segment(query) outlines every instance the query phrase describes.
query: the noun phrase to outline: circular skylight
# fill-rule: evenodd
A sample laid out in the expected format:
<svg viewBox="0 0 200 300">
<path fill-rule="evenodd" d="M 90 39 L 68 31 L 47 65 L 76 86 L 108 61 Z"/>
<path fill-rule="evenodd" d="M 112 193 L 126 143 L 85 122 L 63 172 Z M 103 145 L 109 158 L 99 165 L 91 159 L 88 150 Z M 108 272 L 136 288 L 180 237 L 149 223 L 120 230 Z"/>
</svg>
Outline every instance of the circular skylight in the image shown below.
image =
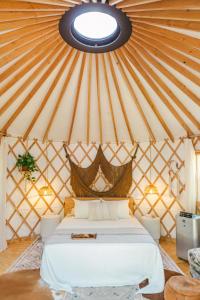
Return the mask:
<svg viewBox="0 0 200 300">
<path fill-rule="evenodd" d="M 79 34 L 88 39 L 92 39 L 101 40 L 113 35 L 116 31 L 118 27 L 118 25 L 115 19 L 115 18 L 108 14 L 100 12 L 86 12 L 76 17 L 74 21 L 74 28 Z"/>
<path fill-rule="evenodd" d="M 131 23 L 129 19 L 124 12 L 117 8 L 106 3 L 102 3 L 98 2 L 93 3 L 89 2 L 90 3 L 82 3 L 81 5 L 77 5 L 67 10 L 60 20 L 59 25 L 59 30 L 60 34 L 66 43 L 74 48 L 85 52 L 98 53 L 110 52 L 120 47 L 127 42 L 131 35 L 132 31 L 132 27 Z"/>
</svg>

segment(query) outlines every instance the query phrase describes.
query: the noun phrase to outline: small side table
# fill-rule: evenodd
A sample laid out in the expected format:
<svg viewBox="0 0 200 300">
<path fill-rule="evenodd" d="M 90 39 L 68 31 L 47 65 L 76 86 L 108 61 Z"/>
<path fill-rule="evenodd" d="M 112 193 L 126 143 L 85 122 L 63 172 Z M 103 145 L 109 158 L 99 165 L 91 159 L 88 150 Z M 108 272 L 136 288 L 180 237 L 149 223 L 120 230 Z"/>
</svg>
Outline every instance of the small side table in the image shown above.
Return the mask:
<svg viewBox="0 0 200 300">
<path fill-rule="evenodd" d="M 54 214 L 46 214 L 41 217 L 40 232 L 41 237 L 43 242 L 52 234 L 57 226 L 60 222 L 60 215 Z"/>
<path fill-rule="evenodd" d="M 159 244 L 160 234 L 160 218 L 158 217 L 153 217 L 149 215 L 146 215 L 141 217 L 141 221 L 143 225 L 151 235 L 156 242 L 158 244 Z"/>
</svg>

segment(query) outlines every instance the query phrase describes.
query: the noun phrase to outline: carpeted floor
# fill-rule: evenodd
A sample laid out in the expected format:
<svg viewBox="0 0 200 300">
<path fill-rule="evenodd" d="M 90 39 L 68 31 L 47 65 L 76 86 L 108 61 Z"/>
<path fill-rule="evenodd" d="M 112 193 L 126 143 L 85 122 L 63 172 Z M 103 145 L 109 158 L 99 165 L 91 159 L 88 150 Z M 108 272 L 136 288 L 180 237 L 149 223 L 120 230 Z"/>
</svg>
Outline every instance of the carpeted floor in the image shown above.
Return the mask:
<svg viewBox="0 0 200 300">
<path fill-rule="evenodd" d="M 0 299 L 3 300 L 141 300 L 146 298 L 154 300 L 164 300 L 163 294 L 152 295 L 148 295 L 144 298 L 140 295 L 135 295 L 138 288 L 137 286 L 115 287 L 89 288 L 75 288 L 72 295 L 67 293 L 50 290 L 40 278 L 39 271 L 43 246 L 42 242 L 36 239 L 30 247 L 25 250 L 25 251 L 9 269 L 6 274 L 0 276 Z M 165 276 L 166 280 L 170 277 L 182 272 L 164 250 L 160 248 L 161 253 L 165 270 Z"/>
</svg>

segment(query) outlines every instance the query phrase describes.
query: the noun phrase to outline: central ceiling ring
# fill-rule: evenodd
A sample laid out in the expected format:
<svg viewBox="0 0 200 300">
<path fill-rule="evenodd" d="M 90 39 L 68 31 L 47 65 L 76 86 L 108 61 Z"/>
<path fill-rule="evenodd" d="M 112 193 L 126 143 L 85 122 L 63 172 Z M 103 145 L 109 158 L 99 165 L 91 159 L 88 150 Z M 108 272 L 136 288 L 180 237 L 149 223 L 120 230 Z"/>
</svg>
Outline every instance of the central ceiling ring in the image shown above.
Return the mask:
<svg viewBox="0 0 200 300">
<path fill-rule="evenodd" d="M 120 47 L 128 41 L 131 35 L 132 31 L 132 25 L 129 19 L 125 13 L 113 6 L 107 4 L 99 3 L 83 3 L 85 4 L 78 5 L 72 8 L 63 15 L 59 23 L 59 30 L 60 34 L 66 43 L 77 49 L 81 51 L 92 53 L 102 53 L 112 51 Z M 86 17 L 88 13 L 95 13 L 101 17 L 107 17 L 108 21 L 113 19 L 116 24 L 116 28 L 108 35 L 101 38 L 96 37 L 98 34 L 93 37 L 88 37 L 82 34 L 77 30 L 76 21 L 80 21 L 82 17 Z"/>
</svg>

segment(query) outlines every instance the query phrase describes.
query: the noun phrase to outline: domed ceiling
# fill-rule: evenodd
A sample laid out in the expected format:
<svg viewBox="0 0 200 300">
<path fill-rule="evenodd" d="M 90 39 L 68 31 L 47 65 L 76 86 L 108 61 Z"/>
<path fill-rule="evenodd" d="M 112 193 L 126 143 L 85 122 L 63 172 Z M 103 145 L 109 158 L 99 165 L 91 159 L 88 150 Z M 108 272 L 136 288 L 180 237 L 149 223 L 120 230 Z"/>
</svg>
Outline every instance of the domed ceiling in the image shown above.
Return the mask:
<svg viewBox="0 0 200 300">
<path fill-rule="evenodd" d="M 9 134 L 13 136 L 21 136 L 25 139 L 30 138 L 46 139 L 71 143 L 80 141 L 88 143 L 96 142 L 101 143 L 109 142 L 113 143 L 168 139 L 173 140 L 179 137 L 200 134 L 200 0 L 111 0 L 104 5 L 114 6 L 125 13 L 132 25 L 132 32 L 130 38 L 120 47 L 112 51 L 103 53 L 95 53 L 83 52 L 67 44 L 60 35 L 59 28 L 60 20 L 65 13 L 75 6 L 79 6 L 90 1 L 70 0 L 18 0 L 0 1 L 0 38 L 1 42 L 0 51 L 0 130 L 1 134 Z"/>
</svg>

